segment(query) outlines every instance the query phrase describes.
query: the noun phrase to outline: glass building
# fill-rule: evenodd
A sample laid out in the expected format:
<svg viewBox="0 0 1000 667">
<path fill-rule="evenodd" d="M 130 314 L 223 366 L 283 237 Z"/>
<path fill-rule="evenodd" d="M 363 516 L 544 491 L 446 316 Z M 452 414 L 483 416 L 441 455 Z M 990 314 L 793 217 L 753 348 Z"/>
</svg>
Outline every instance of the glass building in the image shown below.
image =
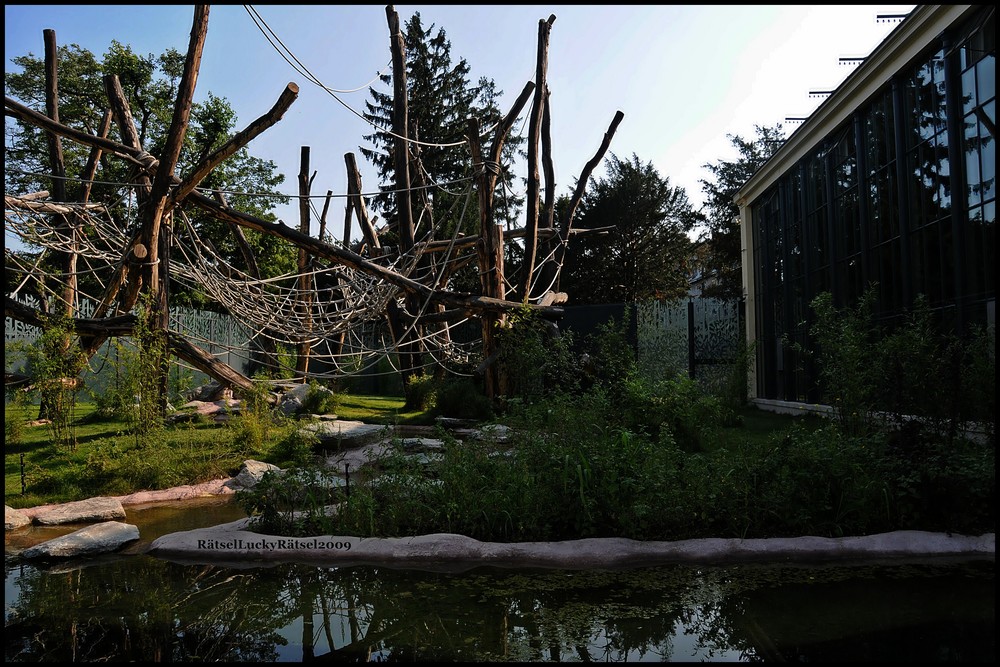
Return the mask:
<svg viewBox="0 0 1000 667">
<path fill-rule="evenodd" d="M 741 218 L 747 337 L 756 343 L 757 358 L 750 389 L 758 404 L 824 404 L 814 369 L 797 347 L 810 348 L 811 300 L 820 293 L 829 291 L 837 308 L 854 306 L 869 286 L 875 290 L 875 317 L 889 328 L 923 296 L 937 320 L 956 333 L 994 322 L 996 157 L 995 152 L 995 9 L 984 5 L 918 5 L 786 141 L 736 196 Z"/>
</svg>

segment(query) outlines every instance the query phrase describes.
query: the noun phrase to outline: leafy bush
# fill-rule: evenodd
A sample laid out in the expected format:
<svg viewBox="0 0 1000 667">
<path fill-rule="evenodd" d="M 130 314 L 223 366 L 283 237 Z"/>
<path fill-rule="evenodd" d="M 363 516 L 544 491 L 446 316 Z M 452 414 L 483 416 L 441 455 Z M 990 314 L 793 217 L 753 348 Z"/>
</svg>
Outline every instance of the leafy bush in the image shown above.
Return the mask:
<svg viewBox="0 0 1000 667">
<path fill-rule="evenodd" d="M 312 414 L 331 414 L 336 413 L 340 402 L 340 396 L 334 391 L 325 387 L 315 380 L 309 380 L 309 389 L 304 399 L 303 403 L 302 412 Z"/>
<path fill-rule="evenodd" d="M 249 455 L 263 450 L 267 442 L 271 439 L 272 429 L 284 421 L 283 416 L 270 405 L 267 385 L 261 381 L 256 381 L 251 388 L 243 392 L 239 409 L 228 421 L 227 425 L 240 452 Z"/>
<path fill-rule="evenodd" d="M 253 529 L 261 533 L 281 535 L 314 535 L 331 534 L 330 507 L 342 499 L 345 488 L 341 480 L 333 470 L 317 465 L 306 465 L 295 469 L 266 472 L 254 487 L 238 491 L 235 499 L 252 520 Z"/>
<path fill-rule="evenodd" d="M 854 308 L 834 308 L 829 292 L 818 295 L 811 303 L 817 317 L 811 331 L 818 349 L 813 352 L 795 346 L 805 354 L 813 353 L 817 356 L 824 400 L 831 405 L 844 433 L 853 436 L 869 435 L 885 428 L 900 429 L 916 417 L 948 439 L 960 436 L 967 421 L 977 420 L 991 439 L 995 429 L 995 330 L 977 328 L 962 339 L 936 322 L 924 296 L 918 296 L 912 309 L 891 328 L 879 325 L 872 316 L 876 291 L 870 288 Z"/>
<path fill-rule="evenodd" d="M 705 393 L 694 380 L 683 374 L 670 379 L 654 381 L 637 375 L 630 378 L 624 385 L 622 412 L 624 419 L 623 427 L 646 433 L 653 440 L 659 439 L 663 430 L 668 431 L 671 437 L 684 451 L 695 452 L 703 448 L 705 440 L 721 422 L 722 409 L 718 399 Z"/>
<path fill-rule="evenodd" d="M 485 421 L 493 419 L 495 414 L 491 403 L 481 388 L 472 378 L 448 378 L 436 388 L 435 405 L 435 410 L 438 414 L 459 419 L 468 419 L 480 421 Z"/>
<path fill-rule="evenodd" d="M 437 403 L 437 395 L 439 384 L 435 377 L 425 372 L 421 372 L 410 376 L 407 380 L 407 386 L 406 393 L 409 403 L 415 408 L 421 410 L 429 410 L 435 407 Z"/>
<path fill-rule="evenodd" d="M 560 332 L 530 309 L 524 309 L 510 314 L 506 325 L 499 330 L 496 335 L 498 348 L 496 368 L 506 378 L 506 395 L 518 397 L 522 401 L 540 400 L 555 393 L 573 392 L 579 384 L 580 366 L 573 353 L 573 335 L 569 332 Z"/>
</svg>

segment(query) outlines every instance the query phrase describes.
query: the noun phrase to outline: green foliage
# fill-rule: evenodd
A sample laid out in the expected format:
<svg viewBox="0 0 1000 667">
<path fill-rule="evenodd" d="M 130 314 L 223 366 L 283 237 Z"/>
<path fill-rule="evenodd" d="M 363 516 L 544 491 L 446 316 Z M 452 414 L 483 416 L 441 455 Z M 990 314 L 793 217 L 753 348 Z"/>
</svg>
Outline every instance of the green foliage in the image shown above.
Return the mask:
<svg viewBox="0 0 1000 667">
<path fill-rule="evenodd" d="M 47 319 L 37 340 L 26 349 L 27 366 L 34 386 L 41 395 L 40 417 L 48 419 L 53 440 L 70 449 L 75 449 L 76 441 L 72 418 L 79 390 L 82 385 L 80 374 L 87 360 L 73 334 L 72 323 L 69 317 L 52 317 Z"/>
<path fill-rule="evenodd" d="M 909 430 L 852 429 L 853 421 L 764 416 L 746 406 L 746 374 L 753 349 L 742 345 L 724 394 L 713 394 L 684 374 L 653 381 L 640 374 L 619 327 L 612 322 L 586 342 L 602 370 L 588 390 L 578 385 L 574 394 L 545 390 L 544 351 L 528 314 L 511 321 L 507 352 L 524 356 L 512 368 L 534 369 L 532 400 L 510 400 L 504 417 L 515 433 L 509 444 L 479 438 L 459 442 L 445 435 L 444 453 L 430 463 L 413 456 L 398 443 L 375 464 L 378 472 L 356 483 L 335 514 L 325 515 L 327 533 L 384 536 L 400 536 L 436 532 L 456 532 L 487 541 L 552 540 L 608 536 L 668 540 L 704 537 L 848 536 L 903 529 L 957 531 L 973 534 L 992 531 L 994 519 L 994 451 L 992 445 L 954 438 L 911 421 Z M 829 331 L 828 348 L 847 340 L 846 363 L 872 363 L 864 353 L 885 355 L 907 349 L 911 331 L 883 346 L 869 336 L 862 306 L 847 315 L 823 310 Z M 840 402 L 873 417 L 865 380 L 854 377 L 839 386 L 851 400 Z"/>
<path fill-rule="evenodd" d="M 137 54 L 131 47 L 112 40 L 101 58 L 75 44 L 57 46 L 60 123 L 89 134 L 97 134 L 107 102 L 103 77 L 116 74 L 131 110 L 144 148 L 158 157 L 163 149 L 173 112 L 185 55 L 169 48 L 159 56 Z M 254 157 L 245 148 L 237 151 L 200 183 L 201 187 L 226 191 L 229 207 L 273 222 L 272 206 L 289 200 L 276 190 L 284 180 L 273 162 Z M 47 146 L 47 134 L 31 124 L 14 119 L 8 122 L 4 157 L 6 191 L 13 193 L 52 189 L 50 181 L 42 175 L 53 173 Z M 206 100 L 194 103 L 176 171 L 186 173 L 235 134 L 237 117 L 227 101 L 208 92 Z M 29 54 L 11 58 L 14 67 L 5 72 L 5 94 L 31 108 L 45 112 L 45 58 Z M 131 181 L 132 165 L 119 159 L 104 160 L 100 163 L 102 177 L 92 184 L 89 201 L 106 204 L 118 227 L 128 228 L 135 215 L 122 204 L 118 183 Z M 248 230 L 244 233 L 265 279 L 294 270 L 297 252 L 294 246 L 271 235 Z M 191 209 L 187 213 L 202 238 L 208 238 L 220 257 L 243 272 L 249 269 L 227 224 Z M 91 147 L 64 140 L 63 155 L 66 175 L 84 174 Z M 207 306 L 208 295 L 183 283 L 172 285 L 171 305 Z M 83 271 L 79 277 L 81 292 L 101 293 L 110 276 L 95 276 Z M 56 185 L 66 189 L 64 201 L 80 201 L 84 184 L 72 181 Z M 41 268 L 59 271 L 49 258 L 42 258 Z M 24 288 L 40 297 L 33 283 Z"/>
<path fill-rule="evenodd" d="M 739 154 L 735 160 L 721 160 L 701 165 L 712 174 L 712 180 L 700 180 L 706 203 L 708 240 L 705 253 L 703 272 L 715 276 L 718 282 L 704 288 L 702 295 L 727 300 L 742 298 L 742 248 L 738 208 L 734 201 L 734 196 L 757 170 L 779 149 L 784 140 L 784 130 L 779 122 L 772 127 L 755 125 L 755 137 L 749 140 L 737 135 L 726 135 Z"/>
<path fill-rule="evenodd" d="M 471 169 L 468 152 L 461 145 L 468 130 L 468 118 L 476 117 L 484 129 L 494 126 L 504 117 L 498 102 L 503 93 L 487 76 L 471 81 L 471 68 L 466 59 L 452 56 L 451 43 L 443 27 L 424 26 L 419 12 L 415 12 L 402 26 L 406 47 L 406 67 L 408 136 L 420 139 L 420 173 L 414 169 L 409 173 L 418 198 L 425 182 L 447 183 L 468 177 Z M 372 145 L 360 148 L 362 156 L 377 169 L 382 191 L 372 199 L 372 209 L 381 212 L 391 228 L 395 222 L 397 206 L 393 147 L 395 140 L 389 132 L 378 130 L 363 138 Z M 442 238 L 450 237 L 457 229 L 478 235 L 479 219 L 473 207 L 454 206 L 461 197 L 439 188 L 432 193 L 435 223 L 441 230 Z M 524 197 L 512 197 L 515 175 L 508 166 L 526 140 L 512 131 L 507 136 L 503 149 L 495 204 L 499 217 L 507 218 L 521 206 Z M 365 118 L 377 128 L 391 128 L 393 116 L 392 76 L 386 73 L 380 77 L 384 90 L 369 87 L 370 101 L 366 102 Z M 451 277 L 465 288 L 479 289 L 478 277 L 473 266 Z M 387 235 L 391 242 L 394 231 Z"/>
<path fill-rule="evenodd" d="M 174 405 L 182 405 L 188 401 L 187 397 L 190 390 L 194 387 L 195 379 L 194 373 L 189 369 L 182 366 L 178 363 L 173 363 L 169 371 L 168 382 L 169 402 Z"/>
<path fill-rule="evenodd" d="M 234 475 L 246 457 L 246 447 L 234 440 L 232 429 L 211 421 L 194 421 L 178 424 L 168 424 L 139 441 L 129 433 L 126 422 L 109 418 L 93 419 L 97 413 L 95 404 L 78 402 L 71 418 L 78 442 L 77 450 L 69 450 L 53 441 L 46 427 L 26 424 L 20 443 L 5 442 L 5 503 L 13 507 L 30 507 L 42 504 L 74 501 L 98 496 L 117 495 L 208 481 Z M 258 460 L 277 463 L 283 460 L 276 452 L 293 427 L 284 423 L 271 427 L 269 440 L 252 456 Z M 25 412 L 9 404 L 4 413 L 7 422 L 17 417 L 24 421 Z M 23 454 L 26 490 L 21 494 L 21 458 Z"/>
<path fill-rule="evenodd" d="M 704 459 L 702 487 L 693 495 L 705 503 L 703 512 L 721 534 L 761 537 L 799 535 L 819 535 L 837 537 L 892 530 L 887 507 L 887 486 L 878 469 L 880 454 L 877 444 L 861 438 L 846 438 L 834 424 L 826 424 L 819 428 L 807 429 L 798 425 L 761 443 L 751 444 L 728 451 L 716 451 Z"/>
<path fill-rule="evenodd" d="M 496 361 L 498 371 L 506 380 L 506 396 L 529 402 L 557 394 L 575 391 L 579 381 L 579 369 L 572 350 L 573 338 L 570 332 L 561 333 L 530 309 L 523 308 L 509 314 L 506 325 L 500 328 L 496 335 L 498 353 Z"/>
<path fill-rule="evenodd" d="M 576 303 L 632 303 L 646 299 L 672 298 L 684 295 L 688 288 L 688 261 L 693 250 L 688 234 L 701 220 L 683 189 L 670 185 L 669 179 L 658 174 L 651 162 L 643 164 L 635 154 L 630 160 L 622 160 L 612 154 L 607 162 L 607 177 L 599 180 L 593 178 L 580 204 L 575 226 L 582 229 L 613 228 L 609 233 L 584 235 L 573 241 L 573 251 L 568 256 L 561 275 L 560 288 L 570 294 Z"/>
<path fill-rule="evenodd" d="M 613 318 L 598 326 L 596 333 L 587 336 L 584 342 L 584 347 L 588 356 L 585 362 L 592 379 L 606 388 L 611 395 L 621 394 L 628 380 L 639 372 L 639 366 L 626 330 L 626 318 L 618 322 Z"/>
<path fill-rule="evenodd" d="M 423 371 L 421 371 L 407 378 L 406 395 L 411 405 L 420 410 L 428 410 L 436 406 L 437 402 L 437 394 L 439 382 L 434 376 Z"/>
<path fill-rule="evenodd" d="M 732 362 L 728 365 L 722 383 L 714 393 L 719 400 L 723 426 L 740 426 L 742 409 L 748 404 L 749 376 L 755 362 L 755 352 L 757 345 L 757 340 L 749 345 L 742 336 L 738 342 L 736 355 Z"/>
<path fill-rule="evenodd" d="M 20 387 L 10 385 L 5 387 L 5 391 L 7 400 L 6 404 L 9 408 L 5 415 L 5 446 L 16 446 L 21 444 L 26 430 L 26 418 L 30 397 L 29 393 Z"/>
<path fill-rule="evenodd" d="M 269 404 L 268 384 L 258 379 L 251 388 L 242 394 L 240 408 L 228 421 L 227 425 L 233 436 L 233 441 L 237 446 L 240 453 L 246 455 L 257 454 L 265 449 L 265 444 L 271 440 L 273 430 L 283 422 L 284 418 Z"/>
<path fill-rule="evenodd" d="M 447 378 L 441 382 L 436 391 L 434 409 L 436 414 L 459 419 L 470 419 L 480 421 L 487 421 L 494 418 L 495 413 L 490 401 L 483 392 L 482 387 L 471 378 L 465 377 Z"/>
<path fill-rule="evenodd" d="M 319 441 L 315 433 L 298 428 L 294 428 L 282 439 L 273 448 L 271 453 L 278 466 L 282 468 L 306 466 L 314 461 L 316 448 Z"/>
<path fill-rule="evenodd" d="M 816 318 L 810 332 L 818 349 L 817 358 L 822 391 L 827 403 L 831 405 L 844 433 L 850 436 L 861 436 L 872 433 L 876 427 L 873 414 L 876 410 L 877 374 L 872 371 L 872 364 L 877 361 L 873 352 L 879 340 L 873 328 L 872 313 L 875 292 L 869 289 L 854 308 L 836 309 L 828 291 L 817 295 L 811 303 Z"/>
<path fill-rule="evenodd" d="M 109 345 L 114 354 L 112 362 L 113 380 L 102 392 L 94 396 L 101 418 L 122 420 L 126 425 L 128 433 L 135 437 L 137 442 L 145 442 L 163 427 L 163 388 L 160 383 L 162 364 L 166 363 L 166 342 L 164 337 L 149 330 L 148 307 L 141 303 L 138 309 L 135 329 L 129 338 L 114 338 Z"/>
<path fill-rule="evenodd" d="M 909 423 L 917 417 L 920 428 L 929 429 L 950 439 L 960 436 L 972 420 L 991 437 L 995 427 L 995 350 L 993 332 L 978 327 L 963 339 L 935 324 L 932 313 L 923 296 L 918 296 L 913 308 L 893 327 L 878 325 L 873 316 L 876 294 L 875 288 L 869 288 L 854 307 L 835 309 L 830 293 L 821 293 L 811 302 L 816 318 L 811 330 L 815 345 L 822 391 L 844 432 L 850 436 L 862 436 L 883 429 L 915 428 Z"/>
<path fill-rule="evenodd" d="M 885 454 L 880 466 L 889 488 L 890 512 L 894 525 L 899 528 L 976 534 L 994 522 L 995 490 L 995 445 L 990 443 L 944 437 L 931 431 L 914 421 L 883 436 Z"/>
<path fill-rule="evenodd" d="M 309 414 L 335 414 L 338 409 L 340 401 L 339 395 L 332 390 L 325 387 L 315 380 L 309 380 L 309 389 L 304 399 L 302 411 Z"/>
<path fill-rule="evenodd" d="M 965 400 L 966 418 L 982 428 L 987 441 L 995 444 L 995 430 L 996 408 L 995 402 L 996 384 L 995 362 L 996 352 L 995 327 L 980 327 L 973 327 L 968 344 L 965 347 L 962 362 L 962 392 Z"/>
<path fill-rule="evenodd" d="M 625 428 L 647 434 L 653 441 L 668 436 L 684 451 L 691 452 L 701 451 L 714 431 L 722 422 L 722 408 L 718 399 L 704 392 L 695 381 L 682 374 L 668 379 L 652 380 L 636 374 L 625 382 L 620 406 Z"/>
<path fill-rule="evenodd" d="M 331 534 L 331 522 L 328 507 L 342 498 L 344 488 L 340 479 L 332 469 L 308 464 L 291 470 L 273 471 L 266 472 L 254 487 L 238 491 L 236 495 L 237 502 L 253 520 L 253 529 L 266 534 L 291 535 L 312 535 Z"/>
</svg>

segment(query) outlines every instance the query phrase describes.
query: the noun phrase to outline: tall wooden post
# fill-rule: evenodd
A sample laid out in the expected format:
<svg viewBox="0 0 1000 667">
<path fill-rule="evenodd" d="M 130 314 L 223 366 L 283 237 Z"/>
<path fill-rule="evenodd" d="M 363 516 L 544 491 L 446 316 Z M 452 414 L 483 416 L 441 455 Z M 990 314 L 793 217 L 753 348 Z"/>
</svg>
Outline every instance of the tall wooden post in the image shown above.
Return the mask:
<svg viewBox="0 0 1000 667">
<path fill-rule="evenodd" d="M 393 93 L 394 174 L 396 187 L 396 226 L 400 242 L 400 253 L 405 255 L 412 250 L 415 240 L 410 189 L 408 134 L 409 130 L 407 81 L 404 39 L 401 30 L 399 16 L 392 5 L 386 5 L 386 12 L 391 41 Z M 415 375 L 418 362 L 413 330 L 403 325 L 396 300 L 391 300 L 387 308 L 390 328 L 397 348 L 399 362 L 408 408 L 412 408 L 408 387 L 408 379 Z M 419 303 L 413 295 L 408 294 L 404 296 L 410 310 L 414 312 L 419 308 Z"/>
<path fill-rule="evenodd" d="M 529 123 L 528 152 L 528 175 L 526 204 L 527 208 L 526 221 L 523 287 L 523 302 L 527 303 L 531 296 L 532 278 L 534 271 L 537 243 L 537 235 L 539 212 L 539 180 L 538 149 L 544 108 L 547 104 L 546 94 L 546 81 L 548 42 L 549 33 L 555 18 L 553 14 L 547 21 L 539 19 L 535 91 L 532 111 Z"/>
<path fill-rule="evenodd" d="M 309 201 L 311 181 L 309 174 L 310 150 L 308 146 L 303 146 L 300 153 L 299 190 L 300 232 L 306 236 L 310 236 L 310 206 Z M 308 254 L 304 248 L 300 248 L 298 254 L 299 292 L 299 306 L 301 318 L 307 333 L 311 327 L 312 285 L 311 276 L 307 274 L 308 265 Z M 304 384 L 308 381 L 309 356 L 311 349 L 311 343 L 307 336 L 300 341 L 296 366 L 296 373 L 300 378 L 300 382 Z"/>
</svg>

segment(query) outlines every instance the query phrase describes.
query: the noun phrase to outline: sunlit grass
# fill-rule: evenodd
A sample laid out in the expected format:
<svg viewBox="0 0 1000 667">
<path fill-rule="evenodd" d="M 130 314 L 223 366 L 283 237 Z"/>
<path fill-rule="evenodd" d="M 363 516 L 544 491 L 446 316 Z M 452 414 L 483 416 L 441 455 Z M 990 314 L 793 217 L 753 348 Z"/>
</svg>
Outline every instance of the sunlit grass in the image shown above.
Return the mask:
<svg viewBox="0 0 1000 667">
<path fill-rule="evenodd" d="M 433 417 L 429 411 L 414 410 L 410 411 L 404 411 L 405 401 L 404 397 L 384 396 L 354 395 L 345 394 L 339 397 L 337 413 L 340 419 L 354 421 L 363 421 L 368 423 L 385 424 L 429 425 L 434 423 Z"/>
<path fill-rule="evenodd" d="M 234 429 L 205 418 L 169 425 L 146 438 L 136 438 L 123 420 L 99 417 L 95 404 L 81 401 L 76 404 L 70 426 L 70 444 L 55 442 L 50 426 L 43 422 L 36 423 L 38 405 L 5 406 L 5 422 L 21 424 L 16 434 L 5 434 L 5 504 L 17 508 L 107 495 L 111 496 L 203 482 L 235 475 L 244 461 L 251 458 L 282 466 L 286 465 L 279 444 L 300 425 L 296 420 L 287 420 L 271 429 L 265 442 L 254 448 L 239 437 Z M 342 395 L 338 411 L 339 419 L 381 424 L 432 424 L 430 413 L 403 410 L 405 402 L 402 397 L 361 396 Z"/>
</svg>

